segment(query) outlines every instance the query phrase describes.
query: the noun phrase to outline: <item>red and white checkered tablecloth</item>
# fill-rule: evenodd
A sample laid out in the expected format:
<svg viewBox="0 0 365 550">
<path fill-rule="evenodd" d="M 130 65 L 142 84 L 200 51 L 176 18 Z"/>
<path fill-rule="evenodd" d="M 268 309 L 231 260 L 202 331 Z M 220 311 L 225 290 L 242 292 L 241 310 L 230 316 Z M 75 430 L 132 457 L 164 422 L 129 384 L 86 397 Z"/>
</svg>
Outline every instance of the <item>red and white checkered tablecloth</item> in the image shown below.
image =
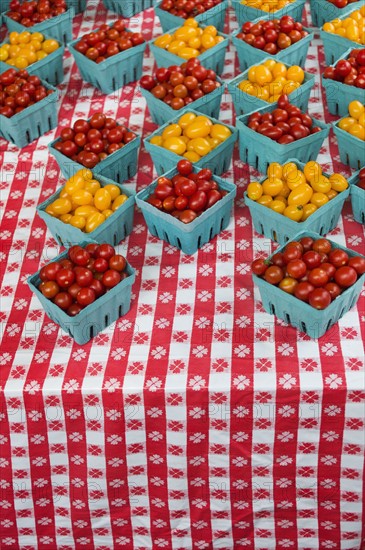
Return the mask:
<svg viewBox="0 0 365 550">
<path fill-rule="evenodd" d="M 136 212 L 133 233 L 118 248 L 137 270 L 130 312 L 83 347 L 77 344 L 45 316 L 38 300 L 31 294 L 25 279 L 60 250 L 34 209 L 63 183 L 58 167 L 46 149 L 54 131 L 21 150 L 1 140 L 1 334 L 0 369 L 1 385 L 0 488 L 0 547 L 11 550 L 122 550 L 244 550 L 359 550 L 364 548 L 364 377 L 365 301 L 363 292 L 356 306 L 320 340 L 312 340 L 264 312 L 249 271 L 252 258 L 271 251 L 273 243 L 253 231 L 250 216 L 241 196 L 251 176 L 257 176 L 240 161 L 235 148 L 233 167 L 225 177 L 237 184 L 238 191 L 230 226 L 191 257 L 149 235 L 141 213 Z M 69 53 L 65 55 L 66 80 L 61 84 L 60 125 L 100 110 L 119 119 L 144 137 L 155 129 L 135 83 L 107 97 L 82 81 Z M 354 221 L 347 201 L 338 226 L 330 235 L 333 240 L 364 253 L 364 227 Z M 333 120 L 325 110 L 318 69 L 325 62 L 318 34 L 309 51 L 306 68 L 317 77 L 309 111 L 328 121 Z M 74 38 L 116 17 L 99 2 L 88 2 L 87 11 L 74 19 Z M 142 30 L 148 40 L 162 31 L 152 9 L 130 19 L 129 28 Z M 351 172 L 339 162 L 337 146 L 332 137 L 321 150 L 319 160 L 327 170 L 335 169 L 347 175 Z M 139 172 L 132 182 L 139 190 L 156 176 L 149 156 L 142 147 L 139 158 Z M 223 79 L 230 79 L 239 72 L 235 50 L 229 47 Z M 230 95 L 224 94 L 220 120 L 234 123 Z M 238 26 L 231 8 L 225 30 L 229 33 Z M 146 52 L 143 71 L 150 74 L 154 59 Z"/>
</svg>

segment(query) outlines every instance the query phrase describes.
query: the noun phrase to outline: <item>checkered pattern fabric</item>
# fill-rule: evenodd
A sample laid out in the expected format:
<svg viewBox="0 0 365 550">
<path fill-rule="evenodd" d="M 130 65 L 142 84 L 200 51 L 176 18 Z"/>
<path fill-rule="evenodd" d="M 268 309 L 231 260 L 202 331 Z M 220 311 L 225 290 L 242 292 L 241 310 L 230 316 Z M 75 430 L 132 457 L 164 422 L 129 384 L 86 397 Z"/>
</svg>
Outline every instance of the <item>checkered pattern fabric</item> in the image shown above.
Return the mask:
<svg viewBox="0 0 365 550">
<path fill-rule="evenodd" d="M 46 317 L 36 297 L 31 294 L 25 279 L 60 250 L 34 209 L 63 183 L 58 166 L 46 149 L 55 132 L 50 132 L 21 151 L 1 140 L 1 335 L 0 370 L 1 386 L 0 487 L 0 547 L 11 550 L 111 550 L 211 550 L 325 550 L 359 550 L 364 547 L 364 381 L 365 297 L 324 336 L 314 341 L 264 311 L 250 273 L 251 260 L 276 248 L 271 241 L 255 233 L 242 195 L 250 179 L 259 176 L 240 161 L 236 147 L 231 169 L 224 177 L 236 183 L 238 191 L 230 226 L 191 257 L 149 235 L 141 213 L 136 212 L 133 233 L 117 247 L 137 270 L 130 312 L 82 347 Z M 107 96 L 82 81 L 69 52 L 64 60 L 66 79 L 59 87 L 61 94 L 59 124 L 63 126 L 102 109 L 144 137 L 156 128 L 135 83 Z M 333 120 L 326 109 L 319 76 L 325 62 L 318 32 L 310 48 L 305 68 L 317 78 L 308 111 L 325 121 Z M 349 201 L 330 239 L 364 253 L 364 228 L 353 219 Z M 116 18 L 99 2 L 89 2 L 86 12 L 74 18 L 74 38 Z M 318 158 L 325 169 L 350 174 L 349 169 L 339 163 L 338 148 L 331 133 Z M 162 30 L 151 8 L 129 20 L 129 28 L 142 31 L 148 40 Z M 130 184 L 140 190 L 156 176 L 151 160 L 142 146 L 139 156 L 139 171 Z M 239 72 L 236 51 L 230 45 L 222 79 L 229 80 Z M 226 123 L 236 122 L 229 94 L 225 93 L 219 118 Z M 231 7 L 224 30 L 230 34 L 238 26 Z M 147 50 L 142 71 L 150 74 L 155 63 Z M 312 24 L 308 12 L 304 23 Z"/>
</svg>

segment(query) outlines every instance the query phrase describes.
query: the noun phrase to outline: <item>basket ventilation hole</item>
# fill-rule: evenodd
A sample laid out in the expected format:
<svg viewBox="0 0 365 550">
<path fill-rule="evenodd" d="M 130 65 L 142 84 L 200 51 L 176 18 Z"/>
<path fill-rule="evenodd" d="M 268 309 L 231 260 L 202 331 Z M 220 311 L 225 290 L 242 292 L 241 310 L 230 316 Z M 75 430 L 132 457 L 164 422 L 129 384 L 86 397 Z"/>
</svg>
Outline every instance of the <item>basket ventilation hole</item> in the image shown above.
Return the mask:
<svg viewBox="0 0 365 550">
<path fill-rule="evenodd" d="M 52 124 L 51 117 L 48 117 L 48 127 L 50 131 L 52 128 Z"/>
<path fill-rule="evenodd" d="M 134 67 L 133 72 L 133 77 L 134 75 L 133 81 L 136 81 L 138 78 L 137 69 L 138 68 Z"/>
<path fill-rule="evenodd" d="M 115 79 L 113 76 L 112 83 L 112 88 L 115 89 L 116 88 L 116 84 Z"/>
<path fill-rule="evenodd" d="M 181 242 L 179 238 L 177 237 L 176 241 L 177 239 L 177 244 L 180 249 L 182 248 Z"/>
<path fill-rule="evenodd" d="M 197 245 L 199 249 L 201 245 L 201 234 L 198 239 L 198 242 Z"/>
<path fill-rule="evenodd" d="M 225 222 L 224 218 L 222 218 L 220 226 L 220 231 L 222 231 L 224 226 Z"/>
<path fill-rule="evenodd" d="M 90 338 L 93 338 L 94 334 L 94 327 L 92 324 L 90 327 Z"/>
<path fill-rule="evenodd" d="M 365 212 L 363 212 L 361 216 L 362 222 L 363 223 L 365 223 Z"/>
<path fill-rule="evenodd" d="M 40 135 L 38 136 L 42 135 L 42 132 L 39 123 L 37 126 L 38 135 Z"/>
<path fill-rule="evenodd" d="M 351 303 L 349 309 L 352 309 L 354 306 L 356 302 L 356 298 L 355 296 Z"/>
<path fill-rule="evenodd" d="M 259 158 L 257 155 L 255 158 L 255 166 L 258 171 L 259 163 Z"/>
<path fill-rule="evenodd" d="M 32 141 L 30 137 L 30 133 L 27 129 L 26 134 L 26 138 L 28 143 L 30 143 Z"/>
<path fill-rule="evenodd" d="M 211 240 L 213 236 L 214 229 L 215 228 L 211 227 L 209 236 L 209 240 Z"/>
<path fill-rule="evenodd" d="M 113 238 L 113 243 L 115 247 L 118 243 L 118 240 L 117 235 L 118 234 L 114 233 Z"/>
<path fill-rule="evenodd" d="M 271 314 L 275 315 L 275 308 L 273 304 L 270 304 L 270 310 Z"/>
<path fill-rule="evenodd" d="M 340 318 L 344 315 L 345 309 L 346 308 L 342 308 L 342 309 L 340 313 L 339 318 Z"/>
<path fill-rule="evenodd" d="M 168 235 L 166 231 L 163 231 L 163 239 L 168 242 L 170 242 Z"/>
<path fill-rule="evenodd" d="M 63 242 L 61 237 L 57 234 L 57 236 L 56 234 L 57 240 L 58 240 L 60 245 L 63 246 L 64 243 Z"/>
<path fill-rule="evenodd" d="M 104 318 L 104 323 L 105 327 L 108 326 L 109 322 L 109 316 L 107 313 Z"/>
<path fill-rule="evenodd" d="M 303 321 L 301 324 L 301 328 L 303 332 L 304 332 L 308 331 L 306 329 L 306 325 Z"/>
<path fill-rule="evenodd" d="M 123 314 L 123 307 L 121 304 L 118 309 L 118 314 L 120 318 Z"/>
<path fill-rule="evenodd" d="M 326 328 L 327 331 L 333 323 L 332 317 L 328 322 Z"/>
<path fill-rule="evenodd" d="M 322 235 L 324 232 L 324 226 L 322 225 L 319 231 L 320 234 Z"/>
<path fill-rule="evenodd" d="M 285 316 L 285 320 L 289 325 L 291 322 L 290 317 L 288 313 L 285 313 L 284 316 Z"/>
<path fill-rule="evenodd" d="M 151 233 L 156 236 L 157 234 L 158 236 L 158 233 L 156 228 L 153 224 L 151 227 Z"/>
</svg>

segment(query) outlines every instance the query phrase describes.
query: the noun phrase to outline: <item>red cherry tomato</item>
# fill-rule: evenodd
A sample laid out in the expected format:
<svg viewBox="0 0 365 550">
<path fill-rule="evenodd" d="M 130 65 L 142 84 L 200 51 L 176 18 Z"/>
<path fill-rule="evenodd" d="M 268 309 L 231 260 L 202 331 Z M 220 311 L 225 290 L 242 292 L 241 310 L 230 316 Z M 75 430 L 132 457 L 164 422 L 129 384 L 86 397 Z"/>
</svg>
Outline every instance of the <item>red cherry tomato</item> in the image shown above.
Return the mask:
<svg viewBox="0 0 365 550">
<path fill-rule="evenodd" d="M 116 254 L 109 259 L 109 268 L 121 272 L 126 268 L 126 260 L 123 255 L 117 254 Z"/>
<path fill-rule="evenodd" d="M 84 287 L 86 288 L 81 288 L 77 295 L 77 303 L 82 306 L 87 306 L 94 302 L 96 298 L 96 294 L 94 290 L 93 289 L 89 287 Z"/>
<path fill-rule="evenodd" d="M 334 280 L 340 287 L 345 288 L 352 286 L 356 282 L 357 278 L 357 274 L 356 270 L 352 267 L 346 266 L 342 266 L 337 269 L 334 276 Z"/>
<path fill-rule="evenodd" d="M 311 270 L 308 275 L 308 282 L 309 282 L 315 287 L 323 287 L 328 282 L 329 278 L 326 271 L 320 267 L 318 267 Z"/>
<path fill-rule="evenodd" d="M 46 298 L 51 299 L 52 299 L 59 293 L 60 289 L 59 285 L 54 280 L 50 280 L 48 281 L 44 281 L 40 284 L 39 289 Z"/>
<path fill-rule="evenodd" d="M 259 276 L 262 276 L 265 272 L 268 267 L 268 265 L 264 259 L 260 258 L 261 259 L 257 259 L 252 262 L 251 267 L 253 273 Z"/>
<path fill-rule="evenodd" d="M 309 304 L 313 307 L 318 310 L 322 310 L 329 306 L 331 302 L 331 296 L 327 289 L 321 288 L 315 288 L 309 295 Z"/>
<path fill-rule="evenodd" d="M 289 262 L 286 267 L 286 271 L 289 277 L 295 278 L 296 279 L 300 279 L 306 274 L 307 268 L 307 267 L 304 261 L 300 259 L 296 259 Z"/>
<path fill-rule="evenodd" d="M 328 259 L 330 263 L 331 263 L 337 268 L 345 265 L 348 263 L 349 257 L 347 253 L 343 250 L 342 250 L 338 248 L 337 249 L 333 249 L 328 255 Z"/>
<path fill-rule="evenodd" d="M 315 251 L 311 250 L 305 252 L 302 257 L 303 260 L 306 264 L 309 270 L 310 269 L 318 268 L 321 263 L 321 257 L 319 253 Z"/>
<path fill-rule="evenodd" d="M 103 258 L 109 261 L 111 257 L 115 255 L 115 251 L 114 247 L 109 244 L 105 243 L 102 244 L 101 243 L 95 253 L 95 257 L 98 258 Z"/>
<path fill-rule="evenodd" d="M 66 310 L 71 306 L 73 299 L 69 293 L 64 291 L 62 291 L 57 294 L 54 298 L 54 303 L 59 307 L 64 310 Z"/>
<path fill-rule="evenodd" d="M 353 268 L 357 272 L 358 276 L 360 276 L 365 273 L 365 258 L 358 256 L 354 256 L 349 259 L 349 260 L 347 265 Z M 364 51 L 365 53 L 365 48 Z"/>
<path fill-rule="evenodd" d="M 77 268 L 76 277 L 76 283 L 81 287 L 88 287 L 93 279 L 93 272 L 89 269 L 85 267 L 79 267 Z"/>
<path fill-rule="evenodd" d="M 118 284 L 121 280 L 121 276 L 119 272 L 113 269 L 109 269 L 103 274 L 102 281 L 103 285 L 107 288 L 112 288 Z"/>
<path fill-rule="evenodd" d="M 75 272 L 70 269 L 66 268 L 62 268 L 57 272 L 56 277 L 57 284 L 58 284 L 60 288 L 65 289 L 72 285 L 75 280 Z"/>
<path fill-rule="evenodd" d="M 310 283 L 306 281 L 302 281 L 300 282 L 299 282 L 294 291 L 294 293 L 295 297 L 302 301 L 308 302 L 309 298 L 309 294 L 314 290 L 314 286 Z"/>
<path fill-rule="evenodd" d="M 269 283 L 275 285 L 277 284 L 283 279 L 284 275 L 282 268 L 273 265 L 268 267 L 264 274 L 264 279 Z"/>
<path fill-rule="evenodd" d="M 332 301 L 336 298 L 341 294 L 342 290 L 340 286 L 334 282 L 331 281 L 326 284 L 324 288 L 330 293 L 331 299 Z"/>
<path fill-rule="evenodd" d="M 179 213 L 179 220 L 184 223 L 187 224 L 187 223 L 191 223 L 197 216 L 196 212 L 190 209 L 186 209 Z"/>
</svg>

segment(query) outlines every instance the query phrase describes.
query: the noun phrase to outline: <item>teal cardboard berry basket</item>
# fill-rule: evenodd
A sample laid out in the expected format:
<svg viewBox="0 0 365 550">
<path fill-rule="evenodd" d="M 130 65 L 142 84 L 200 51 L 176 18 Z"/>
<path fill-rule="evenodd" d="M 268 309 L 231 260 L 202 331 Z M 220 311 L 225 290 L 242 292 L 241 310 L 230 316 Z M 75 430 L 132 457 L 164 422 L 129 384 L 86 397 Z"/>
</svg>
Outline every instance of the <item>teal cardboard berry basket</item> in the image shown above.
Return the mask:
<svg viewBox="0 0 365 550">
<path fill-rule="evenodd" d="M 321 27 L 325 23 L 338 18 L 342 18 L 345 8 L 339 8 L 330 2 L 321 0 L 310 0 L 310 9 L 313 26 L 317 27 Z M 362 1 L 351 3 L 351 7 L 355 10 L 360 8 L 363 4 Z"/>
<path fill-rule="evenodd" d="M 151 234 L 161 239 L 178 248 L 186 254 L 193 254 L 200 248 L 227 227 L 230 220 L 233 201 L 236 194 L 236 187 L 235 185 L 216 176 L 213 176 L 213 180 L 217 182 L 220 189 L 227 191 L 225 196 L 189 224 L 185 224 L 168 213 L 162 212 L 152 205 L 145 201 L 153 192 L 157 184 L 156 180 L 136 195 L 136 201 L 137 205 L 141 210 L 149 230 Z M 164 174 L 169 179 L 178 173 L 176 167 Z M 201 169 L 195 166 L 193 172 L 197 172 Z"/>
<path fill-rule="evenodd" d="M 237 118 L 236 122 L 236 126 L 239 131 L 239 149 L 240 159 L 244 162 L 252 166 L 262 173 L 266 173 L 268 165 L 272 162 L 278 162 L 283 165 L 290 158 L 294 158 L 305 163 L 310 160 L 315 160 L 317 157 L 324 140 L 329 134 L 330 125 L 321 122 L 316 119 L 314 126 L 320 127 L 321 131 L 288 144 L 280 144 L 273 140 L 254 131 L 247 126 L 248 119 L 251 113 L 248 113 Z M 277 106 L 273 104 L 253 112 L 265 113 L 273 111 Z"/>
<path fill-rule="evenodd" d="M 114 181 L 121 183 L 133 177 L 137 171 L 138 152 L 140 143 L 140 137 L 136 135 L 134 139 L 115 152 L 109 155 L 92 169 L 97 173 Z M 61 140 L 58 138 L 50 143 L 48 146 L 50 152 L 55 158 L 66 180 L 77 171 L 85 167 L 58 151 L 53 145 Z"/>
<path fill-rule="evenodd" d="M 142 76 L 143 56 L 147 44 L 146 42 L 112 56 L 99 63 L 89 59 L 75 48 L 80 39 L 78 38 L 67 45 L 74 58 L 83 80 L 88 82 L 99 89 L 105 94 L 110 94 L 127 84 L 136 81 Z"/>
<path fill-rule="evenodd" d="M 297 65 L 304 67 L 305 62 L 310 44 L 314 37 L 314 33 L 309 28 L 304 28 L 308 33 L 308 35 L 290 46 L 274 55 L 270 56 L 276 61 L 280 61 L 288 65 Z M 268 56 L 267 52 L 254 47 L 236 37 L 240 30 L 233 32 L 232 41 L 236 49 L 239 61 L 241 71 L 244 71 L 253 65 L 261 63 Z M 259 21 L 268 20 L 268 17 L 262 17 L 253 22 L 256 23 Z"/>
<path fill-rule="evenodd" d="M 42 85 L 48 90 L 53 90 L 52 94 L 48 95 L 40 101 L 28 107 L 10 118 L 0 115 L 0 136 L 6 140 L 13 143 L 20 148 L 24 147 L 36 139 L 40 137 L 57 126 L 57 118 L 58 108 L 57 104 L 58 96 L 58 90 L 46 82 L 41 80 Z M 4 71 L 4 64 L 1 64 L 0 73 L 1 74 L 12 67 L 5 65 L 6 69 Z"/>
<path fill-rule="evenodd" d="M 231 162 L 234 145 L 238 137 L 238 133 L 237 129 L 214 118 L 210 117 L 214 124 L 222 124 L 230 129 L 232 133 L 228 138 L 209 153 L 201 158 L 197 164 L 202 168 L 204 167 L 209 168 L 217 175 L 220 175 L 228 170 Z M 146 149 L 150 154 L 157 172 L 160 175 L 176 167 L 177 162 L 184 157 L 169 151 L 160 146 L 149 143 L 153 137 L 161 135 L 163 131 L 169 124 L 176 123 L 182 115 L 188 112 L 193 113 L 198 116 L 202 114 L 187 107 L 176 117 L 157 129 L 157 130 L 143 140 Z"/>
<path fill-rule="evenodd" d="M 73 7 L 75 15 L 76 14 L 86 11 L 85 10 L 87 6 L 86 0 L 67 0 L 67 4 L 69 7 Z"/>
<path fill-rule="evenodd" d="M 259 9 L 241 3 L 240 0 L 232 0 L 232 6 L 235 12 L 240 27 L 245 21 L 252 21 L 258 18 L 266 17 L 269 19 L 280 19 L 284 15 L 291 15 L 295 20 L 299 21 L 302 19 L 302 15 L 305 3 L 305 0 L 297 0 L 274 12 L 269 13 Z"/>
<path fill-rule="evenodd" d="M 122 17 L 129 18 L 138 13 L 153 6 L 155 4 L 155 0 L 103 0 L 103 3 L 106 9 L 114 12 L 122 16 Z"/>
<path fill-rule="evenodd" d="M 277 242 L 283 244 L 290 240 L 300 231 L 312 231 L 324 236 L 336 227 L 345 201 L 350 193 L 350 186 L 345 190 L 340 193 L 326 204 L 318 209 L 306 220 L 302 222 L 296 222 L 279 213 L 248 198 L 246 191 L 244 197 L 245 203 L 249 208 L 254 228 L 256 232 Z M 304 163 L 299 162 L 295 159 L 288 159 L 288 162 L 293 162 L 297 165 L 298 169 L 302 171 L 304 167 Z M 260 182 L 266 181 L 264 177 Z"/>
<path fill-rule="evenodd" d="M 348 112 L 348 105 L 350 101 L 357 100 L 364 104 L 365 102 L 365 90 L 358 88 L 355 86 L 351 86 L 341 82 L 326 78 L 325 79 L 322 73 L 321 77 L 323 86 L 326 92 L 326 99 L 329 112 L 333 115 L 337 115 L 341 117 L 346 116 Z M 347 59 L 350 53 L 355 48 L 351 48 L 344 53 L 340 58 L 336 60 L 336 64 L 341 59 Z M 357 48 L 359 48 L 360 44 L 357 44 Z"/>
<path fill-rule="evenodd" d="M 198 24 L 208 25 L 212 25 L 216 27 L 218 31 L 223 31 L 226 13 L 228 5 L 228 0 L 222 0 L 221 3 L 201 14 L 193 18 L 200 23 Z M 155 8 L 155 13 L 159 18 L 163 31 L 166 32 L 183 24 L 185 19 L 174 15 L 160 8 L 161 2 L 158 2 Z"/>
<path fill-rule="evenodd" d="M 117 245 L 131 233 L 133 227 L 134 209 L 134 202 L 135 193 L 123 186 L 94 172 L 94 179 L 100 182 L 102 187 L 108 184 L 116 184 L 122 193 L 128 196 L 128 199 L 96 229 L 90 233 L 86 233 L 79 229 L 63 222 L 47 213 L 46 209 L 54 200 L 58 199 L 63 187 L 59 188 L 56 192 L 45 201 L 37 207 L 37 213 L 44 221 L 53 236 L 61 246 L 69 247 L 78 243 L 86 238 L 91 239 L 99 243 L 110 243 L 113 247 Z"/>
<path fill-rule="evenodd" d="M 162 125 L 175 117 L 187 107 L 175 110 L 162 100 L 155 98 L 151 92 L 140 87 L 140 92 L 145 99 L 153 121 L 155 124 Z M 210 93 L 194 101 L 190 104 L 193 109 L 201 113 L 214 118 L 218 118 L 219 116 L 221 102 L 223 94 L 225 90 L 225 85 L 218 76 L 217 80 L 221 83 L 221 86 Z"/>
<path fill-rule="evenodd" d="M 308 304 L 285 292 L 278 287 L 266 282 L 265 280 L 253 274 L 253 280 L 259 289 L 263 306 L 266 311 L 298 329 L 314 339 L 321 337 L 324 334 L 346 313 L 355 306 L 360 294 L 365 278 L 365 274 L 359 277 L 355 284 L 345 290 L 326 308 L 322 310 L 317 310 Z M 314 239 L 320 238 L 319 234 L 309 231 L 302 231 L 294 236 L 293 240 L 296 241 L 303 237 L 308 236 Z M 346 251 L 349 256 L 360 256 L 354 251 L 339 245 L 336 242 L 330 241 L 333 248 L 338 248 Z M 283 250 L 283 246 L 274 252 L 279 252 Z"/>
<path fill-rule="evenodd" d="M 40 270 L 26 280 L 30 288 L 40 301 L 48 317 L 57 324 L 76 341 L 80 345 L 86 344 L 90 340 L 107 327 L 129 311 L 131 302 L 131 292 L 132 286 L 135 280 L 135 271 L 129 263 L 127 263 L 126 272 L 129 275 L 117 285 L 102 296 L 97 299 L 91 304 L 87 306 L 77 315 L 72 317 L 44 296 L 38 289 L 41 282 L 40 275 Z M 51 261 L 58 261 L 67 257 L 67 250 L 55 258 Z M 93 240 L 80 242 L 81 246 L 84 246 Z"/>
<path fill-rule="evenodd" d="M 75 14 L 73 7 L 71 5 L 66 12 L 40 23 L 35 24 L 31 27 L 27 27 L 10 18 L 5 14 L 3 14 L 4 21 L 8 29 L 9 33 L 15 31 L 20 33 L 24 31 L 35 32 L 39 32 L 57 40 L 66 45 L 72 38 L 72 21 Z"/>
<path fill-rule="evenodd" d="M 357 186 L 359 179 L 359 171 L 353 174 L 349 180 L 350 186 L 350 192 L 351 202 L 354 219 L 359 223 L 365 225 L 365 190 Z"/>
<path fill-rule="evenodd" d="M 339 120 L 332 124 L 334 132 L 337 139 L 341 163 L 348 165 L 358 171 L 364 164 L 365 158 L 365 142 L 362 140 L 352 135 L 338 127 Z"/>
<path fill-rule="evenodd" d="M 224 64 L 225 54 L 229 44 L 229 40 L 228 36 L 220 32 L 219 35 L 223 37 L 224 40 L 198 56 L 197 57 L 205 68 L 214 70 L 219 75 L 221 75 L 224 69 Z M 149 42 L 149 46 L 158 67 L 168 67 L 172 65 L 180 65 L 187 61 L 183 58 L 178 56 L 162 48 L 155 45 L 154 43 L 156 39 L 154 39 Z M 169 34 L 173 34 L 179 27 L 178 27 L 169 31 Z M 204 24 L 200 26 L 204 29 Z"/>
<path fill-rule="evenodd" d="M 62 82 L 64 78 L 63 61 L 64 46 L 61 44 L 59 48 L 44 58 L 29 65 L 26 69 L 29 74 L 36 75 L 40 78 L 53 86 L 56 86 Z M 0 62 L 0 70 L 3 71 L 12 67 L 4 62 Z M 44 35 L 45 39 L 50 37 Z M 2 45 L 8 42 L 4 42 Z"/>
<path fill-rule="evenodd" d="M 326 64 L 329 65 L 333 64 L 341 56 L 349 49 L 361 47 L 358 43 L 338 35 L 324 31 L 322 26 L 320 30 L 320 38 L 322 39 L 323 43 Z M 342 10 L 341 20 L 342 20 L 349 16 L 352 12 L 356 11 L 355 4 L 350 4 Z M 363 5 L 363 2 L 360 3 Z"/>
<path fill-rule="evenodd" d="M 231 94 L 237 117 L 245 113 L 254 111 L 266 106 L 271 105 L 271 103 L 249 94 L 239 88 L 239 84 L 244 80 L 248 80 L 248 69 L 243 73 L 242 73 L 229 82 L 227 83 L 228 91 Z M 298 106 L 301 110 L 306 111 L 308 107 L 310 94 L 315 82 L 314 75 L 305 72 L 305 77 L 301 86 L 297 89 L 290 93 L 289 98 L 291 104 Z M 261 64 L 270 59 L 274 59 L 270 57 L 271 58 L 266 58 L 259 64 Z M 284 89 L 282 93 L 285 93 L 285 87 Z M 286 65 L 288 69 L 290 65 Z"/>
</svg>

